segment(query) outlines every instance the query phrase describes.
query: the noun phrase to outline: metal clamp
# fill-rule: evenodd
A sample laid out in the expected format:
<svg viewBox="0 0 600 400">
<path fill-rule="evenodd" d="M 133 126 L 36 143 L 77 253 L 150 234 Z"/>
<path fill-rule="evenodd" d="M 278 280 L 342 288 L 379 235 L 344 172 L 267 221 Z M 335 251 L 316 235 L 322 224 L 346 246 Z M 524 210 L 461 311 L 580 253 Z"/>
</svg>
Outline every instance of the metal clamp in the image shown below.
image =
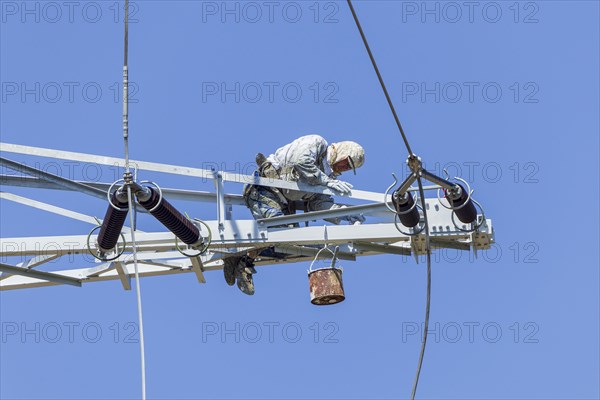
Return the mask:
<svg viewBox="0 0 600 400">
<path fill-rule="evenodd" d="M 86 241 L 88 252 L 95 258 L 101 261 L 113 261 L 120 257 L 124 253 L 126 246 L 126 240 L 124 235 L 120 232 L 120 236 L 123 242 L 123 246 L 120 252 L 118 248 L 118 242 L 116 248 L 116 256 L 111 258 L 99 257 L 92 251 L 90 243 L 90 239 L 92 235 L 96 230 L 101 228 L 101 225 L 96 226 L 98 227 L 93 228 L 90 232 L 87 237 L 87 241 Z M 96 244 L 96 248 L 98 251 L 98 247 Z"/>
<path fill-rule="evenodd" d="M 111 197 L 111 194 L 113 189 L 119 182 L 123 182 L 123 184 L 125 184 L 125 180 L 123 179 L 119 179 L 112 184 L 107 191 L 107 199 L 110 206 L 118 211 L 128 211 L 128 207 L 126 208 L 120 208 L 113 204 Z M 118 188 L 117 191 L 119 190 Z"/>
<path fill-rule="evenodd" d="M 212 242 L 212 233 L 209 226 L 205 222 L 198 219 L 194 219 L 190 221 L 192 221 L 199 229 L 201 231 L 200 223 L 205 226 L 208 232 L 207 240 L 206 243 L 202 237 L 202 242 L 203 246 L 199 249 L 193 249 L 199 252 L 196 254 L 189 254 L 184 251 L 179 245 L 178 237 L 175 235 L 175 245 L 177 250 L 183 255 L 190 258 L 198 257 L 206 252 L 210 246 Z"/>
<path fill-rule="evenodd" d="M 472 193 L 474 192 L 471 188 L 467 181 L 461 178 L 457 177 L 453 178 L 465 184 L 466 188 L 464 189 L 467 193 L 467 198 L 463 204 L 457 207 L 453 207 L 449 201 L 449 207 L 448 207 L 443 204 L 440 197 L 440 192 L 441 188 L 437 190 L 437 195 L 439 203 L 445 208 L 448 209 L 455 211 L 460 209 L 464 207 L 471 199 Z"/>
<path fill-rule="evenodd" d="M 151 213 L 157 209 L 160 205 L 162 201 L 163 195 L 162 190 L 159 185 L 151 181 L 141 181 L 140 184 L 146 184 L 154 187 L 158 190 L 159 196 L 159 198 L 156 204 L 152 209 L 148 210 L 149 213 Z"/>
</svg>

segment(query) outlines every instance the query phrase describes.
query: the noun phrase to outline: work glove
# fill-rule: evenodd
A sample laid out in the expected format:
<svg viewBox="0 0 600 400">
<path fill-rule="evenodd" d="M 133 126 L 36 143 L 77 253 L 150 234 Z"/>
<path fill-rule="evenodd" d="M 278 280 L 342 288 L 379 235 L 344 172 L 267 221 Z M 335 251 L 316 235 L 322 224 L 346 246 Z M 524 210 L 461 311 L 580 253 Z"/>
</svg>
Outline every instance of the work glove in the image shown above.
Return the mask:
<svg viewBox="0 0 600 400">
<path fill-rule="evenodd" d="M 329 180 L 331 181 L 327 182 L 326 186 L 331 189 L 342 195 L 346 195 L 351 193 L 351 190 L 354 186 L 346 182 L 338 180 Z"/>
</svg>

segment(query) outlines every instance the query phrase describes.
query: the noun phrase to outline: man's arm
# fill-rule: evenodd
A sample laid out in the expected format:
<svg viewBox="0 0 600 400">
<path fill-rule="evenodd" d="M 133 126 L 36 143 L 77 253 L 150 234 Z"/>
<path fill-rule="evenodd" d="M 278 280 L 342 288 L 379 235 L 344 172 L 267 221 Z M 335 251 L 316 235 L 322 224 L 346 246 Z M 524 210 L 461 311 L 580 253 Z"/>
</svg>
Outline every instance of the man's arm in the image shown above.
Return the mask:
<svg viewBox="0 0 600 400">
<path fill-rule="evenodd" d="M 353 186 L 345 182 L 330 178 L 326 173 L 322 171 L 319 167 L 325 160 L 327 153 L 328 144 L 325 139 L 317 135 L 310 135 L 300 139 L 300 142 L 294 150 L 293 161 L 294 168 L 301 181 L 306 182 L 312 185 L 324 185 L 341 194 L 349 194 Z"/>
<path fill-rule="evenodd" d="M 322 171 L 317 167 L 317 159 L 318 155 L 313 150 L 300 155 L 295 164 L 294 167 L 299 176 L 300 180 L 308 183 L 312 185 L 322 185 L 326 186 L 331 179 Z"/>
</svg>

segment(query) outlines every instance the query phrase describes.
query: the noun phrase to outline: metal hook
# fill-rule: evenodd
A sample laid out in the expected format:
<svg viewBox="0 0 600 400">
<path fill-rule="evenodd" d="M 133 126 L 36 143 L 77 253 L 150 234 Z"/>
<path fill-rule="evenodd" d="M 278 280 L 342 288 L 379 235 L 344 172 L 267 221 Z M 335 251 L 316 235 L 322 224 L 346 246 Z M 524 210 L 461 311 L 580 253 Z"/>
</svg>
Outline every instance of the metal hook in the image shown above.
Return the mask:
<svg viewBox="0 0 600 400">
<path fill-rule="evenodd" d="M 443 171 L 445 175 L 445 179 L 448 180 L 450 180 L 450 176 L 446 168 L 444 168 Z"/>
<path fill-rule="evenodd" d="M 339 251 L 339 246 L 336 246 L 335 250 L 331 250 L 327 244 L 325 244 L 324 247 L 319 250 L 316 254 L 314 258 L 309 267 L 308 273 L 312 272 L 314 263 L 316 262 L 319 257 L 319 256 L 324 250 L 328 250 L 332 255 L 332 264 L 330 268 L 333 268 Z M 342 268 L 336 267 L 340 269 Z"/>
<path fill-rule="evenodd" d="M 472 228 L 470 229 L 463 229 L 459 227 L 455 220 L 455 212 L 453 209 L 451 215 L 451 220 L 456 229 L 462 232 L 469 233 L 478 231 L 481 226 L 483 226 L 486 221 L 485 213 L 481 204 L 474 199 L 472 199 L 473 203 L 480 209 L 481 213 L 481 220 L 477 223 L 471 223 Z"/>
<path fill-rule="evenodd" d="M 394 182 L 388 187 L 384 194 L 384 198 L 383 202 L 390 212 L 397 214 L 397 212 L 395 209 L 391 208 L 389 204 L 388 203 L 387 198 L 389 194 L 389 193 L 398 182 L 398 180 L 395 174 L 393 173 L 392 172 L 393 179 L 394 177 Z"/>
</svg>

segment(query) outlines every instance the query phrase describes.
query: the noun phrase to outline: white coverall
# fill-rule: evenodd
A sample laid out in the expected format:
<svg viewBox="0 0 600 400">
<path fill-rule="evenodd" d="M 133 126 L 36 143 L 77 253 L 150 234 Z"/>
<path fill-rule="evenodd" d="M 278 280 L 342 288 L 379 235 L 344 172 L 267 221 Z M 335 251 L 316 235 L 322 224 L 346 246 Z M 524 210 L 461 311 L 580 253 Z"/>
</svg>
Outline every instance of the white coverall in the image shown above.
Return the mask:
<svg viewBox="0 0 600 400">
<path fill-rule="evenodd" d="M 326 186 L 336 189 L 338 183 L 351 187 L 351 185 L 336 180 L 337 174 L 333 172 L 331 164 L 335 164 L 335 160 L 348 155 L 342 154 L 336 154 L 335 145 L 329 146 L 326 140 L 318 135 L 308 135 L 299 138 L 277 150 L 267 158 L 267 172 L 264 176 L 295 182 L 299 181 L 314 185 Z M 333 198 L 329 195 L 285 189 L 276 189 L 257 186 L 250 186 L 245 191 L 247 204 L 255 218 L 269 218 L 282 215 L 289 214 L 289 202 L 302 201 L 306 202 L 308 211 L 326 210 L 341 207 L 334 204 Z M 361 215 L 342 218 L 351 222 L 365 220 Z M 360 167 L 364 161 L 364 151 L 358 161 Z M 340 219 L 330 220 L 335 223 L 339 223 Z"/>
</svg>

